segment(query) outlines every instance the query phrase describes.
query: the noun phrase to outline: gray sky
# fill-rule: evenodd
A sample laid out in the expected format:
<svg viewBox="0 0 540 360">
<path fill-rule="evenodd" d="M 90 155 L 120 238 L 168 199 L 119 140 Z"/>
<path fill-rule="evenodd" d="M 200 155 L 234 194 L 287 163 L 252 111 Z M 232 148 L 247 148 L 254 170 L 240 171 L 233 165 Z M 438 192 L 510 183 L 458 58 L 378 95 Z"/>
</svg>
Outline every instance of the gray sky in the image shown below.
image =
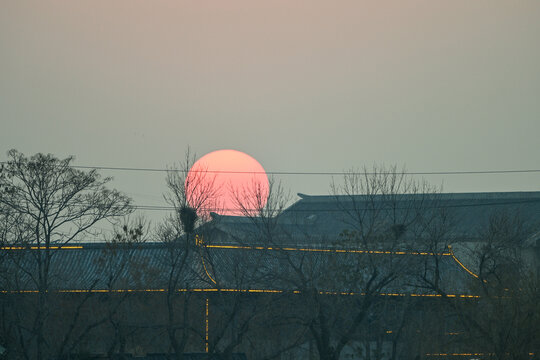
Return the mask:
<svg viewBox="0 0 540 360">
<path fill-rule="evenodd" d="M 232 148 L 251 154 L 269 171 L 336 171 L 377 163 L 405 165 L 410 171 L 474 170 L 540 168 L 540 0 L 507 1 L 433 0 L 361 1 L 274 0 L 182 1 L 140 0 L 110 1 L 43 1 L 3 0 L 0 5 L 0 160 L 10 147 L 26 153 L 50 152 L 60 156 L 75 154 L 78 164 L 160 168 L 181 160 L 188 145 L 200 156 L 217 149 Z M 540 174 L 428 177 L 435 184 L 444 183 L 444 191 L 495 191 L 540 190 Z M 132 195 L 139 204 L 163 204 L 164 175 L 159 173 L 113 173 L 116 187 Z M 329 177 L 286 176 L 281 179 L 292 193 L 328 194 Z"/>
</svg>

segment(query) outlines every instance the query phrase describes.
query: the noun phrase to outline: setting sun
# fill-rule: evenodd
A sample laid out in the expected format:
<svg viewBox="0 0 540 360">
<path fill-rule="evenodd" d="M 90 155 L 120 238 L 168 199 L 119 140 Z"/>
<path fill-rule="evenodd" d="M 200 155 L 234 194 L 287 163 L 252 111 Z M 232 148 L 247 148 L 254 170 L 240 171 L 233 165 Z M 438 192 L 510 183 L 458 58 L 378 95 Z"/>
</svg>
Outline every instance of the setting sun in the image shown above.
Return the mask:
<svg viewBox="0 0 540 360">
<path fill-rule="evenodd" d="M 199 214 L 204 216 L 213 211 L 222 215 L 242 215 L 253 214 L 266 205 L 269 189 L 269 182 L 265 171 L 259 162 L 252 157 L 240 151 L 227 149 L 212 152 L 200 158 L 191 168 L 186 178 L 185 186 L 189 204 L 197 210 Z"/>
</svg>

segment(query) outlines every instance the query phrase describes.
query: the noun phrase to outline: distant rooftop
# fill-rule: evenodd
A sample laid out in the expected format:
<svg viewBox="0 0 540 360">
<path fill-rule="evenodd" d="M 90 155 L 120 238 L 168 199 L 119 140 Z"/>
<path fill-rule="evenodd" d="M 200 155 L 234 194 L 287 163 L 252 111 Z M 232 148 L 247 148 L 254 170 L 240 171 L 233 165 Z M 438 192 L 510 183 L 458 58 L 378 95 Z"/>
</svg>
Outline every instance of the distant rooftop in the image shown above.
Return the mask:
<svg viewBox="0 0 540 360">
<path fill-rule="evenodd" d="M 513 216 L 520 216 L 531 234 L 538 233 L 540 229 L 540 192 L 483 192 L 479 193 L 404 194 L 382 195 L 350 195 L 310 195 L 299 193 L 299 200 L 284 210 L 275 220 L 276 226 L 280 227 L 280 233 L 305 237 L 305 241 L 320 244 L 322 238 L 335 239 L 345 230 L 358 230 L 358 215 L 365 221 L 377 221 L 380 227 L 403 226 L 404 231 L 412 224 L 414 217 L 420 213 L 433 215 L 438 211 L 444 210 L 446 215 L 452 220 L 451 232 L 457 239 L 468 240 L 476 238 L 481 230 L 485 228 L 492 216 L 506 214 Z M 214 214 L 214 224 L 223 231 L 237 236 L 243 232 L 251 232 L 256 231 L 258 219 L 239 216 L 225 216 Z M 404 237 L 414 235 L 404 232 Z"/>
<path fill-rule="evenodd" d="M 454 193 L 446 193 L 426 194 L 420 193 L 416 194 L 412 194 L 360 195 L 312 195 L 301 193 L 297 193 L 298 197 L 305 201 L 327 201 L 332 202 L 337 200 L 335 199 L 348 199 L 365 200 L 375 198 L 384 199 L 394 195 L 400 201 L 415 200 L 427 197 L 446 201 L 451 200 L 507 200 L 535 200 L 540 201 L 540 191 L 524 191 L 522 192 L 476 192 Z"/>
</svg>

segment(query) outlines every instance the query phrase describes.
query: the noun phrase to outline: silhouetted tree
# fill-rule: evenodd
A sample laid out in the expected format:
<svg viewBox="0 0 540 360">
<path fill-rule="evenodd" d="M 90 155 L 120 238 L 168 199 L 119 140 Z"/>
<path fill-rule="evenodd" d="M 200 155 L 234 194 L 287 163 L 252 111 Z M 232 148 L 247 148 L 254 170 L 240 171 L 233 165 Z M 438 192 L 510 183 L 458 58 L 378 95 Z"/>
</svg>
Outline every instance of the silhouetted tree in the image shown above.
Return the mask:
<svg viewBox="0 0 540 360">
<path fill-rule="evenodd" d="M 526 241 L 529 234 L 520 214 L 492 213 L 488 222 L 480 231 L 475 241 L 464 244 L 457 241 L 453 248 L 459 248 L 464 256 L 471 275 L 466 283 L 462 285 L 463 291 L 475 295 L 475 299 L 468 301 L 458 301 L 448 295 L 447 285 L 440 278 L 420 276 L 426 286 L 440 295 L 446 305 L 446 311 L 455 317 L 454 326 L 459 329 L 459 336 L 454 343 L 470 352 L 482 354 L 498 360 L 517 359 L 529 359 L 538 352 L 540 333 L 540 311 L 538 299 L 540 295 L 540 284 L 537 269 L 537 249 Z M 433 274 L 440 274 L 441 263 L 433 263 L 429 265 L 434 268 Z"/>
<path fill-rule="evenodd" d="M 194 232 L 195 228 L 208 220 L 209 211 L 217 208 L 219 201 L 218 195 L 220 190 L 214 186 L 215 175 L 201 170 L 188 177 L 188 172 L 195 162 L 195 156 L 188 149 L 182 163 L 176 168 L 171 168 L 167 174 L 166 181 L 168 192 L 164 195 L 165 199 L 174 209 L 173 213 L 159 226 L 156 232 L 156 238 L 165 244 L 166 251 L 165 256 L 162 260 L 167 269 L 167 286 L 166 297 L 167 319 L 167 332 L 171 347 L 176 357 L 180 360 L 190 341 L 198 337 L 203 345 L 205 335 L 199 331 L 193 324 L 193 313 L 201 303 L 201 299 L 193 295 L 190 289 L 193 283 L 201 283 L 200 274 L 194 271 L 194 262 L 197 258 L 198 248 Z M 178 291 L 181 287 L 185 291 Z"/>
<path fill-rule="evenodd" d="M 258 196 L 246 196 L 239 190 L 237 200 L 245 215 L 250 218 L 264 244 L 272 248 L 267 251 L 269 257 L 273 257 L 273 268 L 267 269 L 275 284 L 280 284 L 291 292 L 282 297 L 290 299 L 289 310 L 276 315 L 283 324 L 286 320 L 291 328 L 305 328 L 305 332 L 295 332 L 306 341 L 313 342 L 319 359 L 338 360 L 347 347 L 348 354 L 364 335 L 375 339 L 375 332 L 368 331 L 384 314 L 381 293 L 390 292 L 408 271 L 410 258 L 404 255 L 409 249 L 405 234 L 415 228 L 417 222 L 426 211 L 425 202 L 436 197 L 438 190 L 420 181 L 415 181 L 403 171 L 395 167 L 387 168 L 376 167 L 347 173 L 341 185 L 333 183 L 331 188 L 336 208 L 327 209 L 341 219 L 345 230 L 340 237 L 319 237 L 319 245 L 330 251 L 309 251 L 285 249 L 284 244 L 313 244 L 305 213 L 289 214 L 285 224 L 280 219 L 281 214 L 262 205 L 257 213 L 251 210 L 257 206 Z M 282 199 L 270 197 L 269 205 L 284 203 Z M 335 251 L 331 249 L 350 249 L 358 252 Z M 295 231 L 295 215 L 298 227 Z M 319 217 L 318 221 L 326 221 Z"/>
<path fill-rule="evenodd" d="M 28 157 L 15 150 L 9 150 L 8 155 L 9 159 L 4 165 L 0 174 L 0 202 L 3 215 L 10 219 L 17 219 L 17 225 L 8 235 L 7 243 L 19 247 L 36 247 L 36 250 L 20 252 L 14 262 L 20 270 L 28 276 L 38 292 L 35 310 L 35 318 L 30 328 L 20 329 L 20 341 L 26 357 L 43 359 L 50 349 L 45 337 L 47 333 L 47 322 L 49 314 L 49 300 L 51 287 L 50 270 L 55 253 L 64 246 L 92 232 L 94 225 L 100 221 L 126 215 L 132 211 L 129 198 L 115 190 L 108 189 L 106 185 L 111 179 L 101 177 L 96 170 L 84 171 L 76 169 L 72 166 L 73 158 L 59 159 L 52 155 L 38 154 Z"/>
</svg>

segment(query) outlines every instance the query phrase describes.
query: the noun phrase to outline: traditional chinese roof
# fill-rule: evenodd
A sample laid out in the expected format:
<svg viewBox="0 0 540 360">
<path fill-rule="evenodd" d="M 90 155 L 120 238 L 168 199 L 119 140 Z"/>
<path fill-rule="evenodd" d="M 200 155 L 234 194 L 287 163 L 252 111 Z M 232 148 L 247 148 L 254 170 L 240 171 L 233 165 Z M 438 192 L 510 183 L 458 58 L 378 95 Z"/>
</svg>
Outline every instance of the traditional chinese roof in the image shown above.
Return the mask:
<svg viewBox="0 0 540 360">
<path fill-rule="evenodd" d="M 377 226 L 379 231 L 398 229 L 404 233 L 400 235 L 403 240 L 412 241 L 418 240 L 419 234 L 418 227 L 415 223 L 419 216 L 434 217 L 444 213 L 449 224 L 449 235 L 456 241 L 473 241 L 479 237 L 479 233 L 484 229 L 493 215 L 519 216 L 523 221 L 524 231 L 531 237 L 537 238 L 540 231 L 540 192 L 494 192 L 488 193 L 401 194 L 368 196 L 364 195 L 347 196 L 315 195 L 298 194 L 300 199 L 282 212 L 274 222 L 276 233 L 282 234 L 282 242 L 329 246 L 338 240 L 344 231 L 358 231 L 360 226 L 360 217 L 365 226 Z M 239 216 L 226 216 L 214 215 L 214 229 L 218 229 L 224 233 L 229 234 L 229 241 L 240 239 L 238 235 L 257 231 L 260 226 L 252 219 Z"/>
<path fill-rule="evenodd" d="M 440 262 L 441 274 L 449 292 L 462 293 L 463 284 L 471 277 L 449 252 L 436 254 L 399 251 L 381 251 L 337 249 L 246 246 L 200 244 L 189 249 L 175 291 L 231 291 L 254 292 L 301 292 L 311 288 L 330 293 L 362 293 L 366 282 L 376 266 L 379 277 L 392 272 L 399 276 L 400 280 L 380 289 L 383 294 L 428 294 L 417 288 L 416 269 L 432 266 L 435 256 Z M 51 259 L 49 290 L 63 292 L 114 292 L 137 291 L 160 292 L 167 291 L 169 275 L 172 269 L 171 257 L 184 255 L 181 249 L 171 249 L 168 244 L 149 243 L 113 248 L 105 244 L 79 244 L 55 250 Z M 36 292 L 37 254 L 44 251 L 36 249 L 4 249 L 3 273 L 10 277 L 2 279 L 2 292 Z"/>
<path fill-rule="evenodd" d="M 366 280 L 374 266 L 378 267 L 380 277 L 394 271 L 400 279 L 381 289 L 383 294 L 431 296 L 419 285 L 417 273 L 422 269 L 429 278 L 437 260 L 441 273 L 441 281 L 449 293 L 465 295 L 466 284 L 476 275 L 459 252 L 454 253 L 450 248 L 427 249 L 413 237 L 415 228 L 406 221 L 418 209 L 427 214 L 443 209 L 452 214 L 454 226 L 452 235 L 459 241 L 474 238 L 478 229 L 486 223 L 494 212 L 519 213 L 523 215 L 531 236 L 537 238 L 540 215 L 540 192 L 490 193 L 419 195 L 397 195 L 391 200 L 381 196 L 369 197 L 363 196 L 345 197 L 300 195 L 300 199 L 272 221 L 272 238 L 261 232 L 265 224 L 263 219 L 226 216 L 218 216 L 197 230 L 198 241 L 191 244 L 188 248 L 161 243 L 149 243 L 115 247 L 105 244 L 73 244 L 60 249 L 52 249 L 49 289 L 53 291 L 167 291 L 172 259 L 185 257 L 185 265 L 181 270 L 175 291 L 190 291 L 300 292 L 310 288 L 336 293 L 361 293 Z M 355 209 L 365 215 L 364 221 L 372 220 L 375 207 L 384 215 L 377 226 L 392 228 L 385 213 L 390 211 L 390 202 L 397 217 L 404 220 L 404 234 L 399 234 L 399 241 L 388 242 L 372 242 L 367 246 L 344 244 L 336 240 L 345 230 L 354 230 L 354 225 L 343 212 Z M 12 248 L 2 250 L 0 287 L 2 291 L 37 291 L 36 280 L 38 255 L 45 250 Z"/>
</svg>

